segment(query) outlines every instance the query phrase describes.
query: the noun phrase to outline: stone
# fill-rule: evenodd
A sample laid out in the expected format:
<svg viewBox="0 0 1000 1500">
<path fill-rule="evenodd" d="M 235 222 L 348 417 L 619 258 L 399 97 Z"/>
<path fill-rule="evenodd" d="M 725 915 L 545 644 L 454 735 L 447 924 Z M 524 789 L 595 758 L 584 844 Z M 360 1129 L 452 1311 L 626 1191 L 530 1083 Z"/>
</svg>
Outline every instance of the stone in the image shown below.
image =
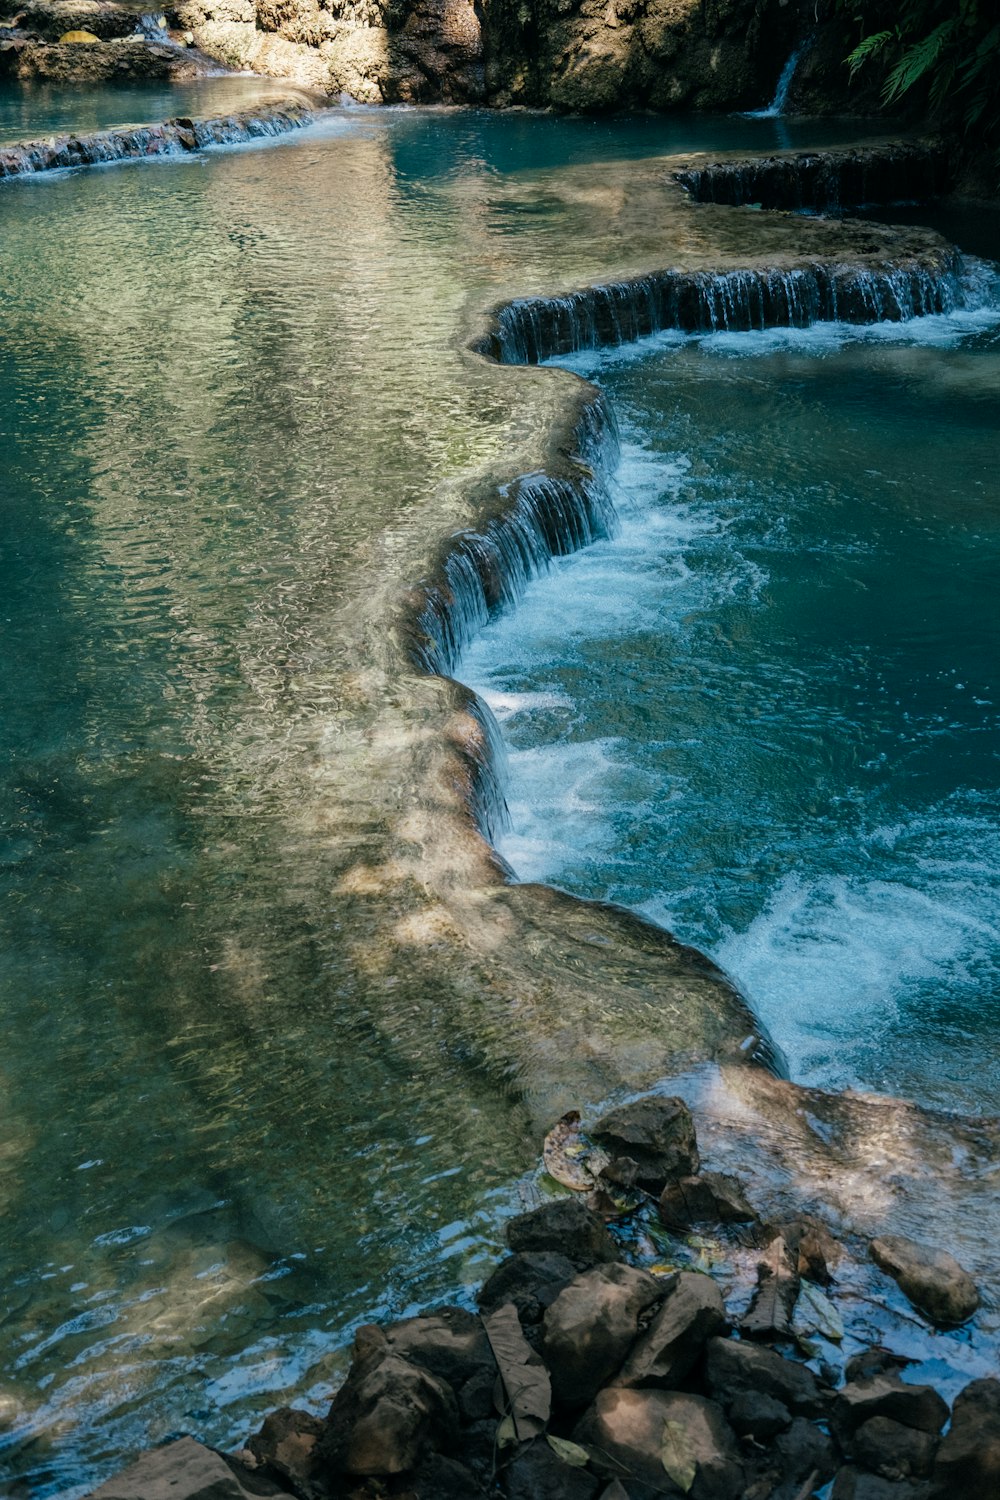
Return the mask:
<svg viewBox="0 0 1000 1500">
<path fill-rule="evenodd" d="M 726 1315 L 721 1293 L 712 1279 L 699 1273 L 681 1272 L 667 1291 L 666 1299 L 649 1326 L 632 1347 L 614 1383 L 634 1387 L 655 1386 L 675 1389 L 681 1384 L 701 1354 L 707 1339 L 726 1329 Z"/>
<path fill-rule="evenodd" d="M 852 1465 L 847 1465 L 838 1471 L 832 1490 L 831 1500 L 930 1500 L 930 1486 L 924 1481 L 894 1481 L 862 1471 Z M 952 1496 L 950 1500 L 966 1500 L 965 1494 Z M 980 1500 L 979 1495 L 970 1494 L 967 1500 Z M 987 1500 L 984 1492 L 981 1500 Z"/>
<path fill-rule="evenodd" d="M 618 1260 L 618 1250 L 603 1222 L 577 1197 L 557 1198 L 509 1221 L 506 1230 L 507 1243 L 514 1252 L 556 1252 L 568 1258 L 578 1270 L 587 1269 L 599 1263 L 609 1263 Z"/>
<path fill-rule="evenodd" d="M 684 1177 L 668 1183 L 663 1190 L 659 1203 L 659 1217 L 667 1229 L 681 1232 L 702 1225 L 749 1223 L 757 1220 L 757 1215 L 746 1199 L 736 1178 L 716 1173 L 707 1172 L 700 1175 Z"/>
<path fill-rule="evenodd" d="M 697 1468 L 689 1493 L 692 1500 L 737 1500 L 744 1488 L 744 1477 L 736 1439 L 718 1405 L 702 1397 L 685 1393 L 615 1387 L 601 1392 L 575 1428 L 574 1440 L 592 1451 L 592 1464 L 631 1491 L 633 1478 L 637 1494 L 678 1497 L 682 1492 L 667 1474 L 663 1464 L 663 1438 L 669 1422 L 683 1433 L 686 1446 Z"/>
<path fill-rule="evenodd" d="M 786 1432 L 779 1434 L 774 1441 L 774 1449 L 785 1479 L 793 1484 L 799 1484 L 815 1473 L 821 1483 L 829 1482 L 837 1470 L 838 1460 L 832 1441 L 818 1426 L 802 1417 L 796 1417 Z"/>
<path fill-rule="evenodd" d="M 460 1412 L 466 1421 L 489 1417 L 492 1410 L 492 1391 L 499 1370 L 480 1318 L 459 1307 L 446 1307 L 392 1325 L 385 1330 L 386 1341 L 390 1350 L 448 1383 L 456 1395 Z"/>
<path fill-rule="evenodd" d="M 913 1306 L 939 1327 L 957 1326 L 971 1318 L 980 1304 L 979 1292 L 971 1277 L 947 1251 L 922 1245 L 902 1236 L 886 1236 L 873 1241 L 870 1248 L 872 1259 L 894 1279 Z"/>
<path fill-rule="evenodd" d="M 283 1406 L 269 1415 L 258 1433 L 249 1439 L 247 1448 L 259 1465 L 302 1486 L 308 1486 L 312 1479 L 315 1465 L 315 1447 L 323 1429 L 323 1423 L 311 1414 Z"/>
<path fill-rule="evenodd" d="M 948 1408 L 940 1395 L 929 1386 L 904 1383 L 895 1373 L 884 1373 L 846 1384 L 835 1396 L 831 1416 L 831 1425 L 842 1446 L 846 1446 L 857 1429 L 864 1423 L 877 1416 L 887 1417 L 906 1426 L 932 1434 L 938 1434 L 948 1418 Z"/>
<path fill-rule="evenodd" d="M 587 1469 L 570 1465 L 559 1458 L 545 1438 L 540 1438 L 519 1449 L 504 1471 L 504 1484 L 507 1500 L 595 1500 L 600 1484 L 598 1478 Z"/>
<path fill-rule="evenodd" d="M 324 1431 L 316 1447 L 317 1466 L 329 1471 L 366 1477 L 398 1474 L 415 1468 L 428 1451 L 446 1445 L 460 1421 L 455 1395 L 445 1381 L 392 1352 L 382 1331 L 366 1324 L 356 1333 L 354 1360 L 347 1380 L 334 1399 Z"/>
<path fill-rule="evenodd" d="M 896 1354 L 880 1346 L 875 1346 L 850 1357 L 844 1369 L 845 1381 L 851 1383 L 881 1373 L 892 1373 L 901 1371 L 914 1362 L 908 1357 Z"/>
<path fill-rule="evenodd" d="M 796 1263 L 797 1274 L 801 1277 L 807 1277 L 821 1285 L 829 1285 L 832 1280 L 830 1268 L 842 1258 L 843 1250 L 823 1223 L 809 1216 L 804 1215 L 781 1223 L 778 1230 Z"/>
<path fill-rule="evenodd" d="M 954 1403 L 950 1428 L 940 1444 L 933 1471 L 932 1487 L 935 1500 L 958 1500 L 959 1496 L 994 1496 L 1000 1494 L 1000 1380 L 989 1378 L 973 1381 L 960 1392 Z"/>
<path fill-rule="evenodd" d="M 800 1287 L 796 1258 L 790 1252 L 782 1236 L 777 1236 L 769 1245 L 759 1261 L 757 1269 L 758 1283 L 749 1307 L 739 1324 L 741 1333 L 750 1338 L 789 1338 L 793 1335 L 792 1318 Z"/>
<path fill-rule="evenodd" d="M 554 1398 L 563 1405 L 578 1406 L 586 1405 L 619 1369 L 638 1333 L 640 1316 L 663 1298 L 663 1286 L 648 1273 L 617 1263 L 596 1268 L 579 1276 L 564 1289 L 545 1313 L 542 1352 L 551 1373 Z"/>
<path fill-rule="evenodd" d="M 522 1323 L 533 1324 L 540 1322 L 546 1309 L 578 1272 L 571 1261 L 562 1253 L 544 1252 L 519 1252 L 502 1262 L 483 1285 L 477 1299 L 480 1310 L 485 1314 L 510 1301 L 515 1305 Z"/>
<path fill-rule="evenodd" d="M 759 1444 L 766 1444 L 791 1426 L 792 1416 L 786 1405 L 772 1397 L 759 1392 L 744 1392 L 735 1397 L 728 1407 L 726 1414 L 731 1425 L 738 1436 L 751 1438 Z"/>
<path fill-rule="evenodd" d="M 800 1363 L 785 1359 L 772 1350 L 741 1340 L 713 1338 L 706 1345 L 706 1380 L 710 1394 L 726 1406 L 739 1394 L 759 1392 L 783 1403 L 793 1413 L 808 1416 L 824 1415 L 829 1398 L 821 1389 L 812 1372 Z"/>
<path fill-rule="evenodd" d="M 647 1190 L 660 1192 L 668 1181 L 697 1174 L 700 1163 L 693 1121 L 687 1105 L 679 1098 L 651 1095 L 620 1107 L 601 1117 L 590 1132 L 593 1139 L 614 1157 L 628 1156 L 636 1163 L 636 1182 Z"/>
<path fill-rule="evenodd" d="M 937 1440 L 932 1434 L 909 1427 L 884 1416 L 875 1416 L 860 1426 L 854 1434 L 852 1453 L 854 1458 L 866 1469 L 887 1479 L 925 1478 L 930 1475 L 937 1447 Z"/>
<path fill-rule="evenodd" d="M 427 1456 L 405 1482 L 405 1492 L 410 1500 L 481 1500 L 483 1492 L 482 1485 L 470 1469 L 456 1459 L 437 1453 Z"/>
<path fill-rule="evenodd" d="M 271 1500 L 292 1500 L 291 1493 L 264 1476 L 249 1470 L 189 1437 L 185 1437 L 142 1455 L 135 1463 L 92 1493 L 91 1500 L 257 1500 L 261 1496 Z"/>
</svg>

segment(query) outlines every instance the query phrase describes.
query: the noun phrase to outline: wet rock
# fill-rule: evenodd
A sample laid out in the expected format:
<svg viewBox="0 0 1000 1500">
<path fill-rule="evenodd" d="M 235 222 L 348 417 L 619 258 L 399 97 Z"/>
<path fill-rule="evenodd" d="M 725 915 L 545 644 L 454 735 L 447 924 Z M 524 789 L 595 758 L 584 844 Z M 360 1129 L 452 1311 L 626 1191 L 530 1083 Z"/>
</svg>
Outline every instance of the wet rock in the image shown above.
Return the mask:
<svg viewBox="0 0 1000 1500">
<path fill-rule="evenodd" d="M 718 1287 L 708 1276 L 684 1271 L 668 1288 L 666 1299 L 648 1327 L 632 1348 L 614 1384 L 636 1387 L 653 1386 L 674 1388 L 680 1385 L 695 1363 L 709 1338 L 722 1332 L 726 1326 L 725 1308 Z"/>
<path fill-rule="evenodd" d="M 323 1429 L 323 1423 L 311 1414 L 283 1406 L 268 1416 L 259 1432 L 249 1439 L 247 1448 L 259 1465 L 302 1486 L 308 1486 L 313 1479 L 315 1467 L 315 1448 Z"/>
<path fill-rule="evenodd" d="M 832 1441 L 818 1426 L 802 1417 L 796 1417 L 787 1431 L 777 1436 L 773 1445 L 785 1480 L 794 1485 L 800 1484 L 814 1474 L 818 1476 L 819 1483 L 827 1483 L 837 1471 L 838 1459 Z"/>
<path fill-rule="evenodd" d="M 658 1281 L 647 1273 L 618 1263 L 599 1267 L 577 1277 L 560 1294 L 545 1314 L 542 1352 L 551 1372 L 554 1397 L 563 1404 L 582 1406 L 617 1372 L 638 1333 L 641 1314 L 661 1300 L 664 1291 Z"/>
<path fill-rule="evenodd" d="M 923 1481 L 894 1481 L 862 1471 L 849 1464 L 838 1472 L 833 1486 L 831 1500 L 930 1500 L 931 1491 L 928 1483 Z M 959 1500 L 955 1494 L 951 1500 Z M 968 1500 L 974 1500 L 970 1493 Z M 967 1500 L 963 1494 L 961 1500 Z"/>
<path fill-rule="evenodd" d="M 659 1203 L 659 1216 L 664 1225 L 671 1230 L 682 1231 L 706 1224 L 750 1223 L 757 1219 L 757 1215 L 745 1197 L 736 1177 L 707 1172 L 697 1176 L 683 1177 L 667 1184 L 662 1193 Z"/>
<path fill-rule="evenodd" d="M 850 1383 L 883 1373 L 896 1373 L 908 1367 L 913 1361 L 905 1356 L 896 1354 L 880 1346 L 874 1346 L 854 1356 L 847 1362 L 844 1372 L 846 1381 Z"/>
<path fill-rule="evenodd" d="M 445 1445 L 459 1423 L 458 1405 L 449 1384 L 390 1351 L 385 1335 L 378 1329 L 367 1325 L 357 1331 L 351 1373 L 332 1403 L 325 1430 L 316 1447 L 317 1464 L 327 1471 L 363 1476 L 397 1474 L 415 1468 L 428 1451 Z"/>
<path fill-rule="evenodd" d="M 912 1428 L 886 1417 L 876 1416 L 861 1425 L 854 1434 L 852 1453 L 854 1458 L 866 1469 L 887 1479 L 925 1478 L 930 1475 L 938 1443 L 932 1434 Z"/>
<path fill-rule="evenodd" d="M 752 1343 L 714 1337 L 707 1344 L 706 1379 L 710 1394 L 725 1406 L 741 1394 L 759 1392 L 780 1401 L 794 1413 L 809 1416 L 820 1416 L 825 1412 L 829 1399 L 819 1386 L 813 1373 L 802 1364 L 783 1358 L 773 1351 Z"/>
<path fill-rule="evenodd" d="M 885 1373 L 850 1383 L 835 1394 L 830 1422 L 839 1440 L 846 1446 L 858 1428 L 875 1417 L 885 1417 L 909 1427 L 931 1434 L 938 1434 L 948 1418 L 948 1408 L 938 1393 L 929 1386 L 904 1383 L 896 1374 Z"/>
<path fill-rule="evenodd" d="M 540 1438 L 519 1450 L 504 1471 L 504 1487 L 508 1500 L 594 1500 L 600 1486 L 598 1478 L 586 1469 L 568 1464 L 558 1457 L 545 1438 Z"/>
<path fill-rule="evenodd" d="M 796 1264 L 797 1273 L 801 1277 L 806 1277 L 822 1285 L 829 1285 L 832 1279 L 830 1268 L 841 1259 L 843 1252 L 840 1245 L 821 1222 L 808 1216 L 803 1216 L 784 1222 L 779 1227 L 779 1232 Z"/>
<path fill-rule="evenodd" d="M 618 1260 L 618 1250 L 604 1224 L 576 1196 L 556 1199 L 510 1221 L 507 1226 L 506 1235 L 509 1246 L 514 1252 L 556 1252 L 570 1260 L 577 1269 L 587 1269 L 599 1263 L 609 1263 Z"/>
<path fill-rule="evenodd" d="M 578 1272 L 571 1261 L 562 1253 L 544 1252 L 521 1252 L 510 1257 L 499 1265 L 480 1290 L 477 1301 L 481 1311 L 486 1314 L 509 1302 L 514 1304 L 522 1323 L 533 1324 L 540 1321 L 545 1311 Z"/>
<path fill-rule="evenodd" d="M 758 1283 L 748 1310 L 740 1322 L 741 1333 L 750 1338 L 786 1338 L 792 1335 L 792 1317 L 800 1286 L 796 1258 L 792 1256 L 782 1237 L 778 1236 L 771 1243 L 758 1263 Z"/>
<path fill-rule="evenodd" d="M 959 1496 L 994 1496 L 1000 1494 L 1000 1379 L 975 1380 L 960 1392 L 954 1403 L 951 1425 L 939 1448 L 933 1472 L 932 1489 L 935 1500 L 958 1500 Z"/>
<path fill-rule="evenodd" d="M 387 1345 L 392 1352 L 447 1382 L 455 1392 L 461 1415 L 468 1421 L 489 1416 L 492 1409 L 492 1393 L 498 1370 L 489 1342 L 480 1319 L 462 1308 L 447 1307 L 393 1325 L 385 1330 Z"/>
<path fill-rule="evenodd" d="M 609 1478 L 616 1478 L 630 1491 L 633 1477 L 639 1494 L 678 1496 L 682 1491 L 669 1477 L 663 1464 L 663 1441 L 668 1422 L 683 1434 L 685 1447 L 697 1469 L 688 1493 L 695 1500 L 736 1500 L 743 1490 L 744 1478 L 736 1440 L 718 1405 L 699 1396 L 652 1390 L 640 1391 L 618 1387 L 602 1391 L 576 1428 L 574 1440 L 591 1448 L 593 1467 L 605 1469 Z"/>
<path fill-rule="evenodd" d="M 265 1477 L 250 1471 L 190 1438 L 186 1437 L 144 1454 L 134 1464 L 93 1492 L 91 1500 L 256 1500 L 260 1496 L 272 1500 L 291 1500 L 290 1491 Z"/>
<path fill-rule="evenodd" d="M 668 1181 L 697 1174 L 700 1163 L 692 1117 L 686 1104 L 678 1098 L 650 1095 L 616 1109 L 601 1117 L 591 1131 L 591 1137 L 614 1157 L 625 1156 L 636 1162 L 636 1182 L 647 1190 L 659 1192 Z"/>
<path fill-rule="evenodd" d="M 919 1244 L 902 1236 L 887 1236 L 873 1241 L 870 1248 L 874 1261 L 895 1280 L 911 1304 L 937 1325 L 944 1327 L 960 1325 L 968 1320 L 979 1307 L 979 1293 L 971 1277 L 947 1251 Z"/>
<path fill-rule="evenodd" d="M 750 1437 L 760 1444 L 765 1444 L 790 1427 L 793 1417 L 785 1404 L 761 1392 L 746 1392 L 737 1396 L 729 1405 L 726 1412 L 729 1421 L 737 1435 Z"/>
</svg>

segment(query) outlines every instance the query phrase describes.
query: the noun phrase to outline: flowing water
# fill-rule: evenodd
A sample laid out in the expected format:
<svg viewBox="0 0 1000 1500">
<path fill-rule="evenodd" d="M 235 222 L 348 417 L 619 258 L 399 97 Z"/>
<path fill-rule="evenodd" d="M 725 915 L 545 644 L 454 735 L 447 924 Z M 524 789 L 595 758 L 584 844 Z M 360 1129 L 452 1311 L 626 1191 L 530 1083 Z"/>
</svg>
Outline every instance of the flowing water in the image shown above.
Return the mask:
<svg viewBox="0 0 1000 1500">
<path fill-rule="evenodd" d="M 355 1322 L 417 1306 L 482 1277 L 515 1181 L 538 1150 L 521 1104 L 575 1055 L 554 1032 L 521 1038 L 491 1003 L 512 955 L 473 956 L 456 979 L 447 919 L 408 870 L 434 866 L 436 805 L 415 806 L 413 769 L 437 689 L 384 672 L 387 608 L 432 565 L 436 538 L 467 523 L 466 487 L 476 475 L 533 454 L 573 384 L 555 371 L 505 371 L 462 353 L 473 312 L 503 295 L 581 284 L 615 266 L 712 262 L 724 215 L 648 194 L 663 182 L 656 152 L 775 144 L 769 121 L 594 123 L 456 112 L 347 110 L 291 141 L 130 166 L 7 181 L 0 188 L 4 257 L 0 338 L 2 723 L 0 765 L 3 1054 L 0 1058 L 0 1470 L 23 1494 L 77 1496 L 130 1451 L 181 1428 L 231 1444 L 276 1400 L 322 1401 Z M 41 133 L 70 123 L 66 93 L 6 93 L 3 131 Z M 148 109 L 101 92 L 72 97 L 80 130 Z M 704 550 L 720 549 L 740 507 L 720 479 L 725 527 L 692 502 L 689 524 Z M 732 580 L 750 627 L 769 564 L 747 540 L 747 577 Z M 750 362 L 691 348 L 691 383 L 701 359 L 753 381 Z M 679 467 L 693 433 L 636 462 Z M 947 363 L 954 376 L 927 377 L 927 399 L 939 401 L 968 365 Z M 963 705 L 985 696 L 984 670 L 963 674 Z M 722 386 L 703 381 L 705 433 Z M 215 105 L 236 83 L 193 86 Z M 987 520 L 958 497 L 969 533 Z M 525 962 L 546 962 L 536 933 Z M 166 112 L 195 107 L 186 89 Z"/>
<path fill-rule="evenodd" d="M 961 1110 L 1000 1108 L 1000 642 L 995 605 L 1000 556 L 998 279 L 984 268 L 982 310 L 856 331 L 840 325 L 687 338 L 671 335 L 572 363 L 608 391 L 622 424 L 618 537 L 555 564 L 554 575 L 531 585 L 517 612 L 488 626 L 460 669 L 500 716 L 509 746 L 510 823 L 499 847 L 518 875 L 636 906 L 718 959 L 753 1002 L 802 1082 L 893 1091 Z"/>
</svg>

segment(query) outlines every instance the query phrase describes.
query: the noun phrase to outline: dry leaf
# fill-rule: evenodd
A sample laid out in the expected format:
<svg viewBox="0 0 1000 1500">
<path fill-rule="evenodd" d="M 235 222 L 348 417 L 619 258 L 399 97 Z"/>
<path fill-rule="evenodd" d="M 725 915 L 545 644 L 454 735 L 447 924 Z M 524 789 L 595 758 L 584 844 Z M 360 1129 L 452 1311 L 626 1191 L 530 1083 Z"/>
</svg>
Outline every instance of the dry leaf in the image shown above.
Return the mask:
<svg viewBox="0 0 1000 1500">
<path fill-rule="evenodd" d="M 560 1119 L 546 1137 L 543 1146 L 543 1163 L 548 1174 L 563 1185 L 576 1191 L 589 1192 L 595 1188 L 597 1178 L 609 1161 L 607 1154 L 591 1142 L 581 1131 L 579 1111 L 569 1112 Z"/>
<path fill-rule="evenodd" d="M 844 1325 L 839 1312 L 824 1292 L 811 1283 L 803 1281 L 800 1286 L 799 1298 L 796 1307 L 796 1317 L 802 1325 L 806 1333 L 816 1331 L 835 1342 L 841 1341 L 844 1336 Z"/>
<path fill-rule="evenodd" d="M 590 1455 L 586 1449 L 571 1441 L 547 1434 L 547 1443 L 561 1460 L 575 1467 L 585 1467 L 589 1462 Z"/>
<path fill-rule="evenodd" d="M 514 1303 L 506 1303 L 482 1321 L 499 1369 L 518 1439 L 526 1442 L 544 1432 L 551 1410 L 551 1385 L 549 1375 L 540 1357 L 525 1341 Z"/>
<path fill-rule="evenodd" d="M 664 1469 L 674 1484 L 685 1494 L 689 1493 L 693 1485 L 697 1472 L 697 1461 L 684 1427 L 676 1422 L 666 1421 L 662 1441 L 661 1456 Z"/>
</svg>

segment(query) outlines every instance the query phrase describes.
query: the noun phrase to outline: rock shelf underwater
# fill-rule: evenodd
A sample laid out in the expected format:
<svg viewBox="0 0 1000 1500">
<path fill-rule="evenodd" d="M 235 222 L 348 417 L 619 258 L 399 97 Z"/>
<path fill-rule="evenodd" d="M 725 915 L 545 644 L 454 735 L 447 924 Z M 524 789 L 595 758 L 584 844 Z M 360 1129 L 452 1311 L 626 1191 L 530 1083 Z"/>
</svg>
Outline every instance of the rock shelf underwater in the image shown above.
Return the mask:
<svg viewBox="0 0 1000 1500">
<path fill-rule="evenodd" d="M 990 1178 L 996 1131 L 991 1122 L 944 1118 L 899 1101 L 826 1096 L 801 1089 L 750 1063 L 754 1049 L 766 1064 L 774 1056 L 736 991 L 710 962 L 630 912 L 576 901 L 557 891 L 508 885 L 491 849 L 470 823 L 470 810 L 491 802 L 489 748 L 481 712 L 460 684 L 411 672 L 408 663 L 447 669 L 463 636 L 553 552 L 580 545 L 605 525 L 598 473 L 605 425 L 594 389 L 554 371 L 517 371 L 499 364 L 477 377 L 493 396 L 502 380 L 529 382 L 539 410 L 506 418 L 521 460 L 512 472 L 509 446 L 495 446 L 491 475 L 449 481 L 448 504 L 404 540 L 426 568 L 426 581 L 414 591 L 396 573 L 385 579 L 377 547 L 364 576 L 384 580 L 356 603 L 343 679 L 347 711 L 360 725 L 358 764 L 379 768 L 387 786 L 420 787 L 416 805 L 389 795 L 379 814 L 386 854 L 380 866 L 373 834 L 322 878 L 341 898 L 344 922 L 358 918 L 379 944 L 354 950 L 371 988 L 385 987 L 378 1027 L 391 1033 L 401 971 L 411 1005 L 434 993 L 437 1025 L 462 1042 L 487 1078 L 506 1072 L 513 1084 L 503 1109 L 520 1117 L 523 1135 L 554 1118 L 562 1107 L 633 1091 L 666 1076 L 699 1107 L 713 1164 L 749 1161 L 755 1185 L 774 1202 L 813 1197 L 853 1223 L 911 1229 L 928 1216 L 951 1224 L 975 1273 L 989 1279 L 995 1235 Z M 864 318 L 874 309 L 943 305 L 958 295 L 953 251 L 931 235 L 856 226 L 754 224 L 754 265 L 740 264 L 746 225 L 725 219 L 730 209 L 705 206 L 705 241 L 686 219 L 681 247 L 662 244 L 662 196 L 672 192 L 662 167 L 640 164 L 615 191 L 614 245 L 601 245 L 591 261 L 626 264 L 614 292 L 596 280 L 593 293 L 513 299 L 485 332 L 482 306 L 471 305 L 467 368 L 482 365 L 481 347 L 537 359 L 547 338 L 615 338 L 680 304 L 652 288 L 662 251 L 696 262 L 682 277 L 686 302 L 707 318 L 807 315 L 811 297 L 829 298 L 831 285 Z M 591 211 L 594 175 L 570 170 L 562 181 L 570 216 Z M 381 701 L 376 728 L 361 714 L 361 705 Z M 461 525 L 458 539 L 441 540 L 442 522 Z M 334 790 L 321 758 L 317 777 L 325 795 Z M 515 322 L 517 334 L 504 346 L 504 316 Z M 887 1156 L 894 1161 L 894 1181 L 884 1178 Z M 792 228 L 795 248 L 781 242 Z"/>
</svg>

